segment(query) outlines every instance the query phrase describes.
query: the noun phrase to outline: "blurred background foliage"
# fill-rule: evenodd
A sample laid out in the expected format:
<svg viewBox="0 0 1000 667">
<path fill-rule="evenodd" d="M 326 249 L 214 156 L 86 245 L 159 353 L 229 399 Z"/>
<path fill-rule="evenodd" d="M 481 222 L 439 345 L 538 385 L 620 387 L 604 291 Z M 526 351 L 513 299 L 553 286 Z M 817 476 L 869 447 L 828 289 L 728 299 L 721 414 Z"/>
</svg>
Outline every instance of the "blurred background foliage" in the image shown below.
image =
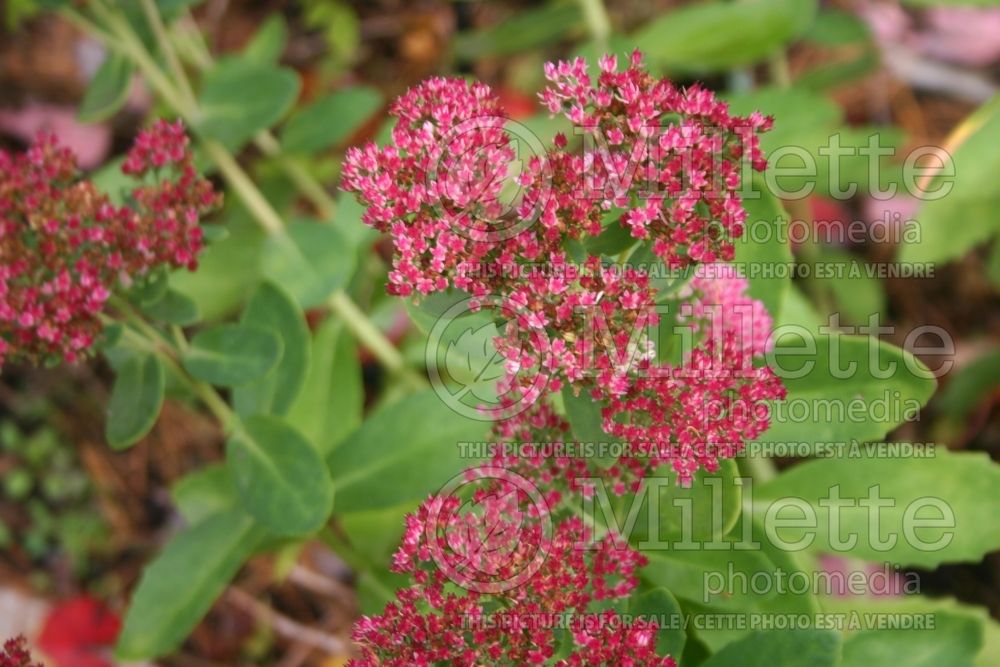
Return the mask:
<svg viewBox="0 0 1000 667">
<path fill-rule="evenodd" d="M 811 195 L 785 199 L 783 212 L 807 234 L 775 252 L 806 266 L 858 266 L 860 277 L 800 276 L 779 305 L 782 322 L 817 324 L 840 312 L 842 324 L 863 325 L 874 312 L 897 330 L 887 338 L 897 344 L 918 324 L 942 325 L 956 340 L 955 365 L 920 420 L 900 426 L 893 439 L 944 442 L 953 448 L 984 451 L 1000 461 L 1000 149 L 1000 9 L 991 2 L 870 2 L 799 0 L 572 0 L 526 1 L 156 0 L 170 24 L 170 37 L 195 82 L 194 131 L 234 151 L 288 228 L 293 248 L 267 238 L 239 197 L 229 192 L 198 272 L 166 276 L 146 312 L 177 327 L 232 316 L 265 277 L 281 284 L 306 311 L 314 353 L 302 398 L 288 409 L 292 421 L 347 467 L 351 451 L 395 440 L 415 443 L 400 467 L 424 458 L 447 417 L 415 402 L 397 402 L 410 390 L 355 344 L 324 305 L 337 290 L 346 290 L 415 368 L 423 365 L 425 334 L 383 289 L 388 249 L 360 222 L 361 206 L 335 189 L 344 149 L 366 139 L 387 140 L 389 101 L 430 74 L 454 74 L 486 80 L 498 92 L 511 116 L 545 141 L 569 127 L 540 108 L 535 95 L 544 84 L 541 65 L 550 59 L 644 50 L 652 70 L 683 84 L 699 82 L 723 94 L 737 112 L 760 110 L 775 117 L 775 130 L 763 140 L 770 153 L 797 146 L 820 165 L 816 179 L 794 173 L 796 154 L 775 159 L 776 182 L 786 193 L 816 183 Z M 218 465 L 184 476 L 223 456 L 219 428 L 191 408 L 182 388 L 168 385 L 164 416 L 138 446 L 118 455 L 103 446 L 103 409 L 111 392 L 109 370 L 97 364 L 55 371 L 5 367 L 0 396 L 0 569 L 4 588 L 50 602 L 88 591 L 116 606 L 165 532 L 229 501 Z M 121 150 L 150 115 L 175 115 L 176 108 L 126 59 L 77 29 L 59 0 L 3 0 L 0 46 L 0 139 L 7 148 L 22 148 L 39 129 L 51 129 L 79 153 L 82 166 L 112 193 L 128 187 L 118 171 Z M 297 544 L 253 561 L 169 665 L 338 663 L 344 656 L 302 630 L 309 627 L 343 641 L 356 614 L 380 608 L 391 581 L 351 580 L 349 566 L 315 544 Z M 400 516 L 418 500 L 402 491 L 384 502 L 338 488 L 338 519 L 364 559 L 386 563 L 401 530 Z M 981 563 L 922 572 L 926 589 L 1000 612 L 1000 557 L 991 554 Z M 920 146 L 942 146 L 954 156 L 954 188 L 948 197 L 924 203 L 903 192 L 902 156 Z M 893 262 L 934 264 L 934 278 L 871 277 L 865 269 Z M 894 149 L 896 157 L 851 156 L 832 173 L 826 150 L 832 135 L 845 147 Z M 355 431 L 365 410 L 386 410 L 397 416 L 398 433 Z M 860 240 L 831 242 L 824 232 L 840 221 L 856 221 L 865 231 Z M 137 4 L 124 3 L 131 24 L 151 53 L 159 52 Z M 878 224 L 899 230 L 913 219 L 920 234 L 897 244 L 877 238 Z M 330 411 L 321 399 L 336 393 L 339 409 Z"/>
</svg>

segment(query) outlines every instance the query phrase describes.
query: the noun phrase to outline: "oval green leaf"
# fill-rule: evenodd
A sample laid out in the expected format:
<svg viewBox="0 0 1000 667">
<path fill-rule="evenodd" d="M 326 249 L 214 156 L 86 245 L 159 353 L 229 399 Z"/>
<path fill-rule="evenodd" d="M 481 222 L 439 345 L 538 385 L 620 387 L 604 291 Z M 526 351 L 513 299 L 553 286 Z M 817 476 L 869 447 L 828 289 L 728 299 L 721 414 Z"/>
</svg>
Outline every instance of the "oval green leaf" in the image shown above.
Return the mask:
<svg viewBox="0 0 1000 667">
<path fill-rule="evenodd" d="M 840 661 L 841 645 L 840 636 L 832 631 L 804 629 L 802 630 L 779 630 L 764 632 L 759 631 L 726 646 L 704 663 L 702 667 L 812 667 L 836 667 Z"/>
<path fill-rule="evenodd" d="M 393 507 L 409 501 L 422 499 L 479 459 L 478 452 L 463 447 L 462 443 L 484 443 L 488 428 L 487 423 L 464 417 L 451 410 L 431 389 L 407 397 L 378 410 L 369 417 L 362 426 L 337 447 L 328 459 L 338 494 L 338 511 L 348 512 Z"/>
<path fill-rule="evenodd" d="M 323 525 L 332 511 L 334 491 L 329 472 L 317 450 L 298 432 L 281 419 L 272 416 L 256 415 L 245 420 L 242 427 L 227 441 L 226 460 L 246 510 L 277 535 L 301 535 L 313 532 Z"/>
<path fill-rule="evenodd" d="M 364 388 L 356 344 L 342 321 L 330 316 L 316 331 L 311 342 L 311 358 L 305 381 L 301 390 L 286 414 L 286 419 L 313 443 L 325 457 L 348 435 L 361 425 L 364 399 Z"/>
<path fill-rule="evenodd" d="M 145 569 L 132 598 L 115 651 L 120 660 L 147 660 L 168 654 L 180 645 L 207 612 L 263 538 L 263 533 L 250 516 L 236 510 L 213 516 L 175 536 L 166 547 Z"/>
<path fill-rule="evenodd" d="M 629 613 L 633 620 L 639 619 L 656 622 L 661 625 L 657 635 L 657 656 L 672 656 L 677 662 L 681 657 L 686 641 L 686 633 L 679 629 L 684 627 L 684 616 L 680 605 L 674 596 L 665 588 L 658 587 L 642 592 L 636 592 L 629 601 Z"/>
<path fill-rule="evenodd" d="M 157 420 L 163 403 L 165 387 L 165 373 L 162 365 L 155 355 L 144 353 L 136 353 L 125 360 L 118 369 L 108 408 L 105 433 L 109 444 L 113 449 L 119 450 L 124 449 L 134 444 L 149 432 Z"/>
<path fill-rule="evenodd" d="M 155 320 L 162 322 L 179 326 L 186 326 L 196 323 L 200 318 L 200 313 L 196 302 L 192 299 L 176 290 L 168 288 L 164 294 L 157 300 L 142 307 L 144 313 Z"/>
<path fill-rule="evenodd" d="M 382 95 L 371 87 L 356 86 L 337 91 L 317 100 L 295 112 L 287 122 L 281 133 L 282 145 L 285 150 L 291 153 L 311 153 L 321 151 L 345 141 L 369 119 L 382 105 Z"/>
<path fill-rule="evenodd" d="M 304 309 L 320 305 L 336 290 L 344 286 L 352 275 L 356 261 L 355 254 L 342 233 L 332 225 L 310 220 L 295 220 L 287 228 L 287 234 L 271 237 L 265 246 L 262 261 L 263 274 L 272 281 L 283 286 L 299 303 Z"/>
<path fill-rule="evenodd" d="M 746 0 L 739 2 L 709 2 L 692 4 L 663 14 L 645 26 L 632 37 L 634 46 L 647 54 L 651 63 L 679 71 L 717 71 L 750 64 L 764 59 L 804 32 L 811 25 L 817 10 L 817 2 L 813 0 Z"/>
<path fill-rule="evenodd" d="M 245 325 L 225 324 L 202 331 L 195 335 L 183 360 L 184 367 L 192 376 L 215 385 L 224 386 L 237 386 L 265 376 L 282 359 L 282 341 L 274 334 L 264 329 Z"/>
<path fill-rule="evenodd" d="M 813 337 L 803 326 L 791 326 L 777 338 L 775 350 L 768 355 L 768 364 L 782 380 L 787 390 L 787 398 L 772 409 L 770 428 L 759 438 L 759 442 L 829 443 L 879 439 L 904 421 L 914 419 L 935 390 L 936 382 L 928 368 L 910 353 L 872 337 L 838 335 Z"/>
<path fill-rule="evenodd" d="M 77 115 L 78 119 L 84 123 L 99 123 L 113 116 L 126 102 L 131 86 L 133 71 L 132 61 L 117 52 L 110 52 L 94 76 L 86 92 Z"/>
<path fill-rule="evenodd" d="M 234 406 L 239 414 L 243 416 L 259 413 L 285 414 L 301 389 L 309 365 L 310 347 L 309 331 L 301 309 L 283 289 L 271 283 L 263 283 L 249 300 L 240 323 L 269 331 L 281 339 L 283 352 L 279 363 L 259 381 L 236 388 L 233 395 Z"/>
<path fill-rule="evenodd" d="M 795 466 L 755 490 L 754 516 L 795 516 L 810 525 L 799 527 L 778 527 L 775 534 L 782 541 L 815 551 L 907 566 L 933 567 L 946 562 L 976 562 L 986 553 L 1000 549 L 1000 528 L 995 520 L 1000 508 L 995 491 L 1000 483 L 1000 468 L 984 454 L 951 454 L 942 445 L 932 450 L 933 456 L 887 457 L 891 450 L 882 447 L 880 456 L 869 455 L 875 450 L 861 445 L 857 455 L 820 459 Z M 812 507 L 816 518 L 814 530 L 811 516 L 800 510 L 802 501 Z M 786 515 L 781 505 L 799 505 Z M 837 520 L 839 531 L 834 530 L 831 515 Z M 879 526 L 879 535 L 873 534 L 873 525 Z M 843 504 L 842 508 L 831 507 L 831 503 Z"/>
<path fill-rule="evenodd" d="M 207 73 L 199 100 L 202 116 L 198 128 L 203 135 L 219 141 L 231 151 L 238 150 L 257 133 L 270 127 L 279 121 L 292 106 L 298 94 L 300 85 L 298 75 L 291 70 L 260 62 L 252 58 L 237 57 L 221 61 Z"/>
</svg>

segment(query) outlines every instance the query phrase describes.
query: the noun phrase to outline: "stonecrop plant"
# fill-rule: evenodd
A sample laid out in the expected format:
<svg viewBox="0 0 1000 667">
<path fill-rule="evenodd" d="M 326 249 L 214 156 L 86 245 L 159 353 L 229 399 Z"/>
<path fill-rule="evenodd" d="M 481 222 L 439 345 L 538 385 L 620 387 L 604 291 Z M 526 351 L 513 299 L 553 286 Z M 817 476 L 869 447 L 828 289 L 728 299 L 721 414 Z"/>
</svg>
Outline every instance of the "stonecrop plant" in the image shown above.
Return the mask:
<svg viewBox="0 0 1000 667">
<path fill-rule="evenodd" d="M 0 361 L 43 363 L 76 361 L 90 352 L 103 328 L 100 318 L 114 291 L 131 289 L 162 268 L 196 268 L 203 237 L 200 223 L 204 216 L 218 207 L 220 196 L 196 173 L 183 126 L 160 121 L 138 137 L 121 168 L 123 173 L 148 181 L 136 185 L 129 204 L 117 205 L 79 172 L 74 156 L 51 135 L 41 135 L 27 152 L 13 155 L 0 150 L 0 280 Z"/>
<path fill-rule="evenodd" d="M 674 363 L 667 362 L 648 332 L 659 322 L 656 291 L 646 267 L 607 263 L 597 254 L 573 258 L 566 245 L 624 228 L 634 238 L 651 243 L 655 255 L 673 270 L 720 257 L 731 259 L 746 216 L 737 193 L 742 159 L 761 171 L 766 165 L 756 133 L 770 127 L 768 119 L 730 117 L 725 105 L 701 89 L 680 90 L 647 74 L 637 51 L 620 73 L 614 56 L 601 59 L 599 76 L 592 83 L 584 59 L 545 66 L 551 86 L 540 95 L 548 107 L 609 144 L 571 155 L 564 136 L 556 136 L 551 153 L 535 156 L 518 183 L 525 188 L 521 204 L 505 212 L 499 197 L 515 152 L 503 127 L 500 103 L 486 86 L 457 79 L 434 79 L 404 94 L 391 110 L 399 119 L 389 144 L 348 150 L 342 187 L 357 193 L 367 208 L 364 221 L 391 236 L 394 250 L 390 291 L 404 295 L 465 287 L 473 296 L 473 310 L 494 308 L 508 322 L 494 343 L 506 364 L 497 385 L 505 402 L 493 429 L 495 438 L 527 442 L 572 440 L 570 426 L 550 405 L 556 392 L 574 401 L 583 393 L 600 406 L 600 424 L 606 435 L 635 446 L 630 454 L 596 467 L 587 458 L 496 456 L 490 465 L 515 469 L 546 495 L 540 512 L 556 523 L 556 563 L 575 563 L 581 574 L 541 571 L 523 581 L 513 598 L 494 603 L 510 644 L 481 647 L 485 637 L 472 633 L 472 646 L 463 645 L 461 621 L 481 600 L 443 592 L 440 572 L 416 571 L 414 584 L 381 616 L 361 622 L 356 638 L 370 651 L 362 664 L 481 664 L 483 655 L 508 664 L 603 664 L 674 664 L 671 657 L 655 655 L 655 622 L 638 629 L 608 622 L 619 631 L 594 637 L 573 633 L 579 651 L 559 658 L 555 634 L 508 622 L 525 594 L 540 595 L 528 614 L 587 613 L 606 593 L 575 601 L 587 588 L 587 574 L 604 575 L 600 557 L 592 562 L 560 552 L 585 541 L 563 537 L 581 530 L 579 517 L 560 517 L 558 500 L 570 504 L 581 479 L 602 478 L 618 496 L 638 490 L 644 479 L 662 466 L 673 467 L 680 485 L 689 486 L 698 470 L 718 471 L 718 457 L 731 458 L 768 427 L 768 401 L 784 397 L 782 385 L 768 368 L 752 362 L 770 348 L 771 320 L 763 304 L 749 297 L 746 279 L 701 271 L 674 291 L 676 313 L 700 339 Z M 410 524 L 394 566 L 413 575 L 413 553 L 432 563 L 421 536 L 430 510 L 425 506 Z M 612 550 L 611 563 L 646 564 L 624 539 L 608 538 L 597 555 Z M 492 531 L 507 513 L 485 505 L 481 518 Z M 630 575 L 614 591 L 627 598 L 638 582 Z M 649 173 L 660 193 L 650 196 L 637 172 Z M 452 629 L 440 644 L 432 643 L 427 628 Z M 450 555 L 470 556 L 467 544 L 447 542 Z M 466 187 L 438 186 L 456 172 Z M 626 653 L 593 651 L 602 641 Z M 516 489 L 491 492 L 502 499 L 517 495 Z M 549 592 L 552 578 L 570 586 Z"/>
<path fill-rule="evenodd" d="M 210 415 L 218 429 L 218 461 L 195 466 L 171 486 L 162 543 L 128 596 L 115 654 L 122 660 L 152 660 L 177 652 L 252 558 L 270 555 L 268 585 L 282 580 L 307 544 L 318 541 L 349 568 L 358 606 L 347 663 L 359 667 L 456 665 L 869 667 L 868 657 L 916 647 L 929 655 L 939 640 L 871 627 L 830 627 L 823 615 L 871 603 L 812 592 L 747 594 L 735 582 L 823 573 L 822 555 L 921 567 L 979 558 L 1000 545 L 993 523 L 998 468 L 979 455 L 820 457 L 779 471 L 768 451 L 770 445 L 877 441 L 918 412 L 935 390 L 934 375 L 913 354 L 878 339 L 821 327 L 786 273 L 761 270 L 792 264 L 783 203 L 763 186 L 768 165 L 761 142 L 775 123 L 762 112 L 739 113 L 706 87 L 676 85 L 638 52 L 546 63 L 538 107 L 563 130 L 541 140 L 482 81 L 434 76 L 408 89 L 387 107 L 394 126 L 345 150 L 336 181 L 316 179 L 306 156 L 348 142 L 363 120 L 344 130 L 323 101 L 287 115 L 300 91 L 299 77 L 261 43 L 216 61 L 179 3 L 57 3 L 62 14 L 110 49 L 110 63 L 90 101 L 101 115 L 120 109 L 135 73 L 146 81 L 167 118 L 147 123 L 119 165 L 86 175 L 56 137 L 42 133 L 26 151 L 0 151 L 0 364 L 86 364 L 99 355 L 115 378 L 107 406 L 106 439 L 115 451 L 134 447 L 154 430 L 165 400 L 184 402 Z M 289 634 L 316 636 L 244 594 L 233 596 Z M 887 547 L 868 541 L 874 504 L 901 538 Z M 15 641 L 0 656 L 3 665 L 31 667 L 31 656 Z M 868 409 L 889 394 L 911 410 L 876 415 Z M 810 534 L 807 520 L 833 508 L 846 511 Z M 860 402 L 860 419 L 829 409 L 837 402 Z M 746 234 L 750 223 L 766 227 L 766 241 Z M 943 614 L 936 602 L 921 597 L 911 604 Z M 963 485 L 937 485 L 944 467 Z M 912 601 L 889 600 L 884 608 L 895 613 Z M 334 107 L 363 106 L 361 94 Z M 362 376 L 360 358 L 380 370 Z"/>
</svg>

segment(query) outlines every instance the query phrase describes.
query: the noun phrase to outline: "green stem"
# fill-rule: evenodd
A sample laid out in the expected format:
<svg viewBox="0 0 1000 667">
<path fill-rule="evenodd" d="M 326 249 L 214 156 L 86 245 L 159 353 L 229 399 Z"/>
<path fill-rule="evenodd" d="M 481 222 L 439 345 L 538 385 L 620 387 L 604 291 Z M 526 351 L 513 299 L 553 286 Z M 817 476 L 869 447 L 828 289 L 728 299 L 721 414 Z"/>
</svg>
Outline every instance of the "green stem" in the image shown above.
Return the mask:
<svg viewBox="0 0 1000 667">
<path fill-rule="evenodd" d="M 153 0 L 140 0 L 148 22 L 163 52 L 164 57 L 178 87 L 181 93 L 193 109 L 197 105 L 196 96 L 170 40 L 158 8 Z"/>
<path fill-rule="evenodd" d="M 130 326 L 123 327 L 123 334 L 137 347 L 155 355 L 167 369 L 184 382 L 221 424 L 227 433 L 231 432 L 239 428 L 239 418 L 213 387 L 191 376 L 179 361 L 180 355 L 174 347 L 150 325 L 144 321 L 127 307 L 120 307 L 116 303 L 116 307 Z M 101 318 L 107 324 L 115 322 L 106 316 Z M 185 338 L 184 345 L 188 343 Z"/>
<path fill-rule="evenodd" d="M 782 88 L 786 88 L 790 87 L 792 82 L 789 64 L 787 54 L 783 49 L 772 57 L 769 63 L 769 67 L 772 83 Z"/>
<path fill-rule="evenodd" d="M 160 96 L 191 124 L 197 121 L 198 112 L 196 104 L 175 88 L 146 50 L 126 20 L 105 7 L 101 0 L 93 0 L 91 6 L 112 32 L 105 33 L 72 10 L 65 13 L 76 23 L 102 40 L 107 47 L 120 50 L 134 61 Z M 227 182 L 242 200 L 257 223 L 272 236 L 285 236 L 284 224 L 280 216 L 229 151 L 217 141 L 206 139 L 201 144 Z M 343 291 L 338 291 L 329 301 L 330 308 L 342 317 L 359 342 L 363 346 L 391 372 L 402 375 L 412 386 L 424 386 L 425 382 L 407 366 L 398 350 Z M 321 214 L 328 218 L 332 215 L 335 204 L 319 183 L 307 173 L 296 166 L 289 173 L 290 177 L 314 203 Z M 280 145 L 272 135 L 264 132 L 261 136 L 265 152 L 280 154 Z"/>
<path fill-rule="evenodd" d="M 277 162 L 279 166 L 300 192 L 315 206 L 321 220 L 326 221 L 332 220 L 337 206 L 335 201 L 329 194 L 320 182 L 313 177 L 300 163 L 291 157 L 283 154 L 280 143 L 269 131 L 262 131 L 254 138 L 254 143 L 263 153 Z"/>
<path fill-rule="evenodd" d="M 771 459 L 756 454 L 745 456 L 737 460 L 741 473 L 751 478 L 758 483 L 765 483 L 777 477 L 778 471 L 774 463 Z"/>
<path fill-rule="evenodd" d="M 105 23 L 111 32 L 94 34 L 109 48 L 116 50 L 131 58 L 137 65 L 156 92 L 172 106 L 182 116 L 189 120 L 193 118 L 195 110 L 163 73 L 126 20 L 121 16 L 107 8 L 101 0 L 93 0 L 90 4 L 94 11 Z"/>
<path fill-rule="evenodd" d="M 591 34 L 601 49 L 607 49 L 609 45 L 609 40 L 612 30 L 612 28 L 609 16 L 602 0 L 578 0 Z"/>
<path fill-rule="evenodd" d="M 345 324 L 360 343 L 371 352 L 390 373 L 398 375 L 414 388 L 426 388 L 426 380 L 413 371 L 406 363 L 401 353 L 363 313 L 357 305 L 346 293 L 341 290 L 332 295 L 327 302 L 330 309 L 344 320 Z"/>
<path fill-rule="evenodd" d="M 267 200 L 233 156 L 224 146 L 215 140 L 205 139 L 202 143 L 206 153 L 213 161 L 240 198 L 256 221 L 271 235 L 281 235 L 285 233 L 284 224 L 280 216 Z"/>
</svg>

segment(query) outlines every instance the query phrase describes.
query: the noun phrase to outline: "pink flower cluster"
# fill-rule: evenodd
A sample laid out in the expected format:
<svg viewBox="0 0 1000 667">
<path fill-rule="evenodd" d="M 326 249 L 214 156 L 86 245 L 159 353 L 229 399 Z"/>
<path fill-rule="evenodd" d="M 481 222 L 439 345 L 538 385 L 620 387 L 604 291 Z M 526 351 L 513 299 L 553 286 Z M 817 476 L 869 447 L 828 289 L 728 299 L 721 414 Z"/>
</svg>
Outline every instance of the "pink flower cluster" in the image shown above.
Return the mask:
<svg viewBox="0 0 1000 667">
<path fill-rule="evenodd" d="M 361 193 L 367 206 L 363 222 L 391 235 L 394 245 L 393 269 L 389 275 L 389 293 L 406 296 L 415 290 L 423 294 L 446 289 L 460 265 L 477 261 L 488 248 L 484 242 L 502 211 L 499 197 L 507 167 L 515 155 L 503 130 L 506 120 L 498 102 L 487 86 L 458 79 L 433 78 L 406 92 L 391 108 L 398 121 L 392 133 L 392 144 L 380 149 L 374 142 L 348 151 L 343 170 L 343 188 Z"/>
<path fill-rule="evenodd" d="M 354 635 L 364 655 L 352 663 L 359 666 L 412 667 L 439 664 L 462 665 L 642 665 L 674 667 L 673 659 L 655 655 L 658 627 L 650 622 L 625 623 L 616 612 L 601 608 L 600 602 L 627 597 L 637 584 L 636 570 L 647 561 L 613 535 L 594 540 L 579 518 L 564 519 L 552 528 L 547 506 L 525 500 L 519 489 L 504 481 L 492 478 L 490 484 L 474 493 L 470 512 L 456 495 L 432 497 L 410 518 L 392 569 L 410 576 L 412 584 L 401 590 L 380 616 L 363 618 L 355 627 Z M 478 582 L 455 579 L 464 575 Z"/>
<path fill-rule="evenodd" d="M 40 663 L 34 661 L 26 646 L 26 640 L 22 635 L 14 638 L 7 640 L 0 651 L 0 667 L 42 667 Z"/>
<path fill-rule="evenodd" d="M 604 56 L 600 61 L 600 75 L 592 82 L 584 59 L 547 64 L 545 74 L 552 85 L 540 95 L 551 113 L 562 113 L 593 140 L 585 143 L 585 165 L 591 182 L 587 191 L 599 194 L 602 206 L 627 209 L 621 220 L 636 238 L 652 240 L 652 249 L 671 269 L 692 263 L 733 259 L 732 239 L 741 236 L 746 215 L 738 193 L 744 159 L 755 169 L 763 170 L 767 164 L 760 149 L 758 134 L 771 128 L 771 120 L 755 112 L 747 118 L 730 116 L 727 106 L 709 91 L 696 87 L 680 90 L 667 80 L 654 78 L 642 68 L 641 54 L 636 50 L 626 68 L 619 73 L 616 56 Z"/>
<path fill-rule="evenodd" d="M 592 552 L 567 546 L 588 538 L 577 519 L 558 520 L 548 545 L 541 525 L 559 515 L 570 493 L 587 492 L 584 479 L 603 478 L 618 495 L 637 490 L 643 479 L 670 469 L 683 485 L 700 469 L 717 470 L 719 457 L 732 457 L 769 426 L 769 401 L 785 396 L 781 382 L 759 361 L 770 345 L 771 318 L 741 276 L 709 272 L 719 260 L 731 260 L 746 217 L 738 192 L 744 163 L 759 171 L 766 166 L 757 135 L 771 127 L 768 117 L 730 117 L 726 105 L 701 88 L 680 89 L 645 72 L 637 52 L 621 72 L 614 57 L 603 58 L 595 81 L 582 60 L 546 65 L 550 87 L 540 96 L 545 106 L 583 128 L 583 148 L 572 148 L 563 135 L 510 179 L 514 143 L 498 101 L 484 85 L 437 78 L 406 93 L 392 109 L 399 120 L 390 146 L 352 149 L 346 159 L 343 185 L 367 206 L 364 222 L 392 236 L 393 248 L 390 293 L 419 296 L 455 288 L 472 294 L 474 308 L 492 308 L 501 333 L 493 342 L 504 363 L 493 435 L 499 442 L 566 442 L 572 430 L 549 396 L 562 390 L 586 394 L 598 407 L 607 439 L 629 444 L 628 453 L 606 463 L 571 455 L 498 453 L 488 466 L 526 478 L 539 489 L 544 511 L 520 512 L 515 493 L 477 497 L 484 511 L 460 516 L 457 498 L 430 499 L 409 521 L 394 567 L 414 580 L 381 615 L 360 621 L 355 633 L 364 653 L 361 665 L 512 664 L 674 665 L 655 651 L 656 628 L 641 625 L 572 632 L 573 646 L 560 654 L 552 631 L 535 632 L 516 622 L 524 614 L 565 613 L 586 616 L 597 601 L 629 595 L 642 557 L 611 536 Z M 596 237 L 616 234 L 630 240 L 621 256 L 613 259 L 587 250 Z M 492 585 L 526 571 L 540 549 L 549 556 L 513 590 Z M 505 203 L 505 180 L 520 187 L 519 196 Z M 667 284 L 652 272 L 659 266 L 674 275 Z M 501 619 L 516 632 L 493 632 Z M 610 571 L 620 578 L 610 587 L 603 580 Z M 490 619 L 468 629 L 468 619 Z M 693 278 L 681 273 L 695 265 Z"/>
<path fill-rule="evenodd" d="M 197 268 L 197 256 L 203 246 L 203 233 L 198 221 L 220 205 L 221 200 L 210 182 L 200 177 L 196 170 L 188 136 L 181 121 L 170 123 L 161 119 L 149 130 L 138 135 L 122 166 L 123 173 L 139 178 L 152 178 L 153 184 L 140 186 L 133 190 L 132 196 L 136 203 L 133 216 L 127 219 L 126 229 L 135 242 L 134 264 L 129 269 L 140 274 L 153 266 L 168 265 L 176 268 L 185 267 L 192 271 Z"/>
<path fill-rule="evenodd" d="M 133 205 L 117 206 L 89 180 L 80 177 L 73 154 L 57 145 L 54 136 L 43 135 L 22 155 L 0 151 L 0 364 L 5 360 L 39 363 L 60 360 L 73 362 L 90 349 L 101 329 L 99 315 L 115 287 L 130 284 L 159 267 L 194 267 L 203 239 L 197 221 L 219 203 L 210 183 L 196 176 L 182 125 L 161 121 L 139 136 L 122 169 L 128 174 L 155 179 L 132 190 Z"/>
</svg>

